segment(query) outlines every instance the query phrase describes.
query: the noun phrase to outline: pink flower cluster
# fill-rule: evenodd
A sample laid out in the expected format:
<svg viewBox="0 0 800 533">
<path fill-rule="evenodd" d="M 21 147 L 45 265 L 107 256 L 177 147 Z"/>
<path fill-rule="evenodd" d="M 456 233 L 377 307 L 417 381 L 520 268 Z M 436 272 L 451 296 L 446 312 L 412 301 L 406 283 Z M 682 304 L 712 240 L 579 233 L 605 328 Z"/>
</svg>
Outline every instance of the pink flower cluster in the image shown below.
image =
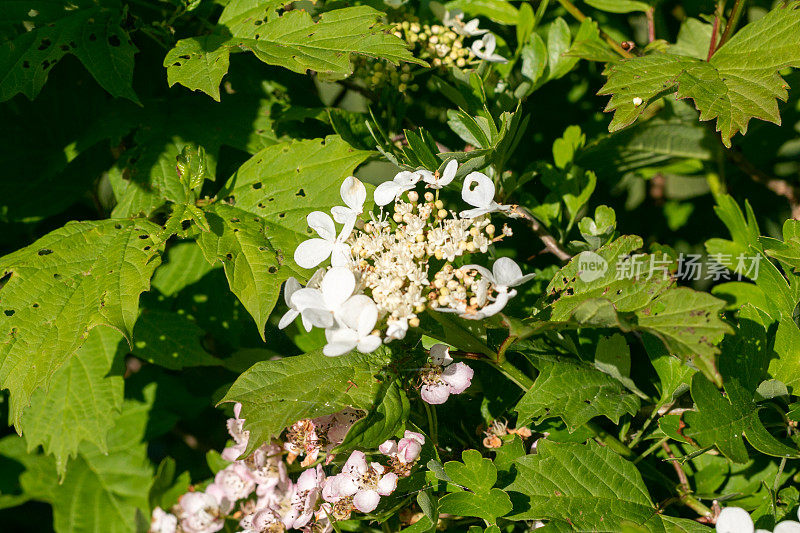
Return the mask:
<svg viewBox="0 0 800 533">
<path fill-rule="evenodd" d="M 392 472 L 387 472 L 384 466 L 375 462 L 367 463 L 364 452 L 359 451 L 353 451 L 339 474 L 327 479 L 322 491 L 323 500 L 331 504 L 331 515 L 337 519 L 347 519 L 354 508 L 365 513 L 371 512 L 377 508 L 381 496 L 387 496 L 393 492 L 397 486 L 398 476 Z"/>
<path fill-rule="evenodd" d="M 238 520 L 239 533 L 272 533 L 294 529 L 309 533 L 330 533 L 333 529 L 331 519 L 347 519 L 354 510 L 369 513 L 376 509 L 382 496 L 387 496 L 395 490 L 399 476 L 407 476 L 419 456 L 426 438 L 421 434 L 409 431 L 397 442 L 390 440 L 380 445 L 380 451 L 390 459 L 388 467 L 375 462 L 368 463 L 363 451 L 353 451 L 339 474 L 327 478 L 321 464 L 303 471 L 294 482 L 289 476 L 283 456 L 287 451 L 291 459 L 305 453 L 304 468 L 316 461 L 321 451 L 329 451 L 343 440 L 348 429 L 358 417 L 357 411 L 349 409 L 327 416 L 299 421 L 290 427 L 284 444 L 265 443 L 244 458 L 240 458 L 247 450 L 251 438 L 241 417 L 241 404 L 234 406 L 234 417 L 228 420 L 227 427 L 234 444 L 223 450 L 221 456 L 232 463 L 216 474 L 213 481 L 202 491 L 191 491 L 183 495 L 169 512 L 157 507 L 153 513 L 149 533 L 215 533 L 224 529 L 227 521 Z"/>
<path fill-rule="evenodd" d="M 443 344 L 435 344 L 430 348 L 431 362 L 423 368 L 420 376 L 422 384 L 420 392 L 421 398 L 429 404 L 444 404 L 451 394 L 462 394 L 470 385 L 474 372 L 469 366 L 462 362 L 454 363 L 452 358 L 449 354 L 449 348 Z"/>
<path fill-rule="evenodd" d="M 217 473 L 212 483 L 203 491 L 188 492 L 181 497 L 170 514 L 157 507 L 152 516 L 150 533 L 214 533 L 223 529 L 227 518 L 238 517 L 242 533 L 268 533 L 293 529 L 327 532 L 333 530 L 326 515 L 318 504 L 326 478 L 321 466 L 303 471 L 295 483 L 290 479 L 283 457 L 283 447 L 273 444 L 263 444 L 255 452 L 243 459 L 239 459 L 249 444 L 249 432 L 243 430 L 244 420 L 240 418 L 241 405 L 237 404 L 234 409 L 235 417 L 228 420 L 228 430 L 235 444 L 222 452 L 222 457 L 234 462 Z"/>
</svg>

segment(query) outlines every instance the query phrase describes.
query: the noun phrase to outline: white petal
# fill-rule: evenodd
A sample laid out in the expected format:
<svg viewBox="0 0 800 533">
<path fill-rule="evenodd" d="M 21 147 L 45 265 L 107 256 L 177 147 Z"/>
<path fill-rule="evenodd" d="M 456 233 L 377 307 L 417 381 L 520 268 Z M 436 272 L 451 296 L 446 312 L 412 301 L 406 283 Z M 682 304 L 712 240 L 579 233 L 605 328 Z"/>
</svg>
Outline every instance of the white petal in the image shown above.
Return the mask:
<svg viewBox="0 0 800 533">
<path fill-rule="evenodd" d="M 282 317 L 279 322 L 278 327 L 280 329 L 284 329 L 296 319 L 300 314 L 299 312 L 293 309 L 289 309 Z"/>
<path fill-rule="evenodd" d="M 389 181 L 379 184 L 374 193 L 374 203 L 379 206 L 384 206 L 395 201 L 396 197 L 404 191 L 403 187 L 393 181 Z"/>
<path fill-rule="evenodd" d="M 467 272 L 471 270 L 474 270 L 480 273 L 482 277 L 487 279 L 491 282 L 496 281 L 491 271 L 487 268 L 483 266 L 474 264 L 463 265 L 460 269 L 464 272 Z"/>
<path fill-rule="evenodd" d="M 348 207 L 342 206 L 335 206 L 331 208 L 331 212 L 334 220 L 338 223 L 343 224 L 349 221 L 349 219 L 356 216 L 352 209 Z"/>
<path fill-rule="evenodd" d="M 421 177 L 424 182 L 428 184 L 435 185 L 437 181 L 434 173 L 429 171 L 425 169 L 421 169 L 416 171 Z"/>
<path fill-rule="evenodd" d="M 472 172 L 466 176 L 462 189 L 462 199 L 467 203 L 473 206 L 481 208 L 488 208 L 493 201 L 495 192 L 495 186 L 492 180 L 487 176 L 478 172 Z"/>
<path fill-rule="evenodd" d="M 433 364 L 441 366 L 445 366 L 452 362 L 452 358 L 449 354 L 449 346 L 444 344 L 438 343 L 431 346 L 430 350 L 430 354 Z"/>
<path fill-rule="evenodd" d="M 382 342 L 381 338 L 376 335 L 369 335 L 360 339 L 357 346 L 357 350 L 362 353 L 370 353 L 374 352 L 377 348 L 381 346 Z"/>
<path fill-rule="evenodd" d="M 364 513 L 370 513 L 378 506 L 380 499 L 378 492 L 371 490 L 361 490 L 353 497 L 353 503 L 356 509 Z"/>
<path fill-rule="evenodd" d="M 716 527 L 716 533 L 754 533 L 754 525 L 749 513 L 743 509 L 738 507 L 725 507 L 717 518 Z"/>
<path fill-rule="evenodd" d="M 507 257 L 501 257 L 494 262 L 493 271 L 494 282 L 498 285 L 509 287 L 514 286 L 518 280 L 522 278 L 522 272 L 519 266 L 511 259 Z"/>
<path fill-rule="evenodd" d="M 357 492 L 358 486 L 353 476 L 347 473 L 341 474 L 334 477 L 331 483 L 331 491 L 335 496 L 342 497 L 346 497 L 351 496 Z"/>
<path fill-rule="evenodd" d="M 328 342 L 323 349 L 323 354 L 329 357 L 336 357 L 350 352 L 355 349 L 358 343 L 358 335 L 356 331 L 349 328 L 339 328 L 335 329 L 326 329 L 326 338 Z"/>
<path fill-rule="evenodd" d="M 778 523 L 775 527 L 773 533 L 800 533 L 800 522 L 790 520 L 786 520 Z"/>
<path fill-rule="evenodd" d="M 294 255 L 295 263 L 302 268 L 312 268 L 318 265 L 327 259 L 331 254 L 334 241 L 316 238 L 312 238 L 299 244 L 295 250 Z"/>
<path fill-rule="evenodd" d="M 368 313 L 365 318 L 370 319 L 374 310 L 375 319 L 377 322 L 377 306 L 371 298 L 363 294 L 359 294 L 351 297 L 341 305 L 337 313 L 337 318 L 349 328 L 360 333 L 359 327 L 362 313 Z M 374 321 L 368 330 L 360 336 L 369 334 L 374 326 Z"/>
<path fill-rule="evenodd" d="M 315 230 L 321 238 L 332 242 L 336 236 L 336 231 L 333 219 L 326 213 L 319 211 L 313 211 L 307 217 L 308 226 Z"/>
<path fill-rule="evenodd" d="M 379 451 L 383 454 L 389 456 L 394 455 L 397 451 L 397 442 L 393 440 L 387 440 L 378 447 Z"/>
<path fill-rule="evenodd" d="M 438 181 L 439 187 L 444 187 L 451 183 L 455 177 L 457 172 L 458 166 L 457 160 L 453 159 L 446 166 L 444 170 L 442 175 Z"/>
<path fill-rule="evenodd" d="M 284 285 L 284 300 L 287 306 L 291 308 L 291 295 L 302 287 L 298 281 L 298 280 L 293 277 L 289 277 L 286 281 Z"/>
<path fill-rule="evenodd" d="M 322 281 L 320 289 L 325 303 L 325 308 L 334 312 L 337 312 L 344 302 L 352 295 L 355 288 L 355 278 L 353 274 L 349 269 L 342 267 L 334 267 L 328 271 Z"/>
<path fill-rule="evenodd" d="M 469 366 L 459 361 L 458 363 L 452 364 L 445 368 L 440 378 L 447 383 L 451 388 L 450 392 L 453 394 L 460 394 L 470 386 L 474 371 Z"/>
<path fill-rule="evenodd" d="M 363 183 L 352 175 L 344 180 L 340 188 L 340 194 L 342 199 L 349 208 L 359 214 L 363 209 L 363 205 L 366 199 L 366 189 Z"/>
<path fill-rule="evenodd" d="M 359 334 L 362 338 L 368 336 L 374 328 L 378 317 L 378 307 L 370 298 L 369 303 L 364 303 L 358 315 L 357 330 Z M 380 344 L 380 339 L 378 339 L 378 340 Z"/>
<path fill-rule="evenodd" d="M 471 219 L 492 212 L 492 209 L 480 208 L 476 208 L 474 209 L 466 210 L 459 212 L 459 217 L 463 219 Z"/>
<path fill-rule="evenodd" d="M 332 246 L 331 261 L 331 267 L 348 267 L 352 262 L 351 257 L 351 249 L 350 245 L 341 242 L 337 242 Z"/>
<path fill-rule="evenodd" d="M 405 171 L 401 171 L 393 177 L 393 182 L 401 186 L 403 190 L 407 190 L 417 184 L 422 177 L 419 173 L 415 172 Z"/>
<path fill-rule="evenodd" d="M 306 308 L 301 312 L 304 325 L 309 324 L 307 325 L 326 329 L 333 326 L 334 322 L 334 316 L 330 311 L 322 309 L 312 308 Z M 311 327 L 306 327 L 307 331 L 310 331 Z"/>
<path fill-rule="evenodd" d="M 388 496 L 396 489 L 398 480 L 398 476 L 393 473 L 386 473 L 378 482 L 376 488 L 379 495 L 384 496 Z"/>
<path fill-rule="evenodd" d="M 325 310 L 325 304 L 322 292 L 320 290 L 306 287 L 297 291 L 292 295 L 291 302 L 292 307 L 302 312 L 304 310 L 310 308 L 321 309 Z"/>
</svg>

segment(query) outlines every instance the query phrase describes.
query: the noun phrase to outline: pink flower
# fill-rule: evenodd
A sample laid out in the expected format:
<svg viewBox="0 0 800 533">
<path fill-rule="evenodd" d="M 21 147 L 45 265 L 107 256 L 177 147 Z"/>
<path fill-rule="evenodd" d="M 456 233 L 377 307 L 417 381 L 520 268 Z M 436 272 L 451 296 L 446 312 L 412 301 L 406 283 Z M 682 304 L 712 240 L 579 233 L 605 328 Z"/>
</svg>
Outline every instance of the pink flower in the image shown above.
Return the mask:
<svg viewBox="0 0 800 533">
<path fill-rule="evenodd" d="M 180 516 L 180 527 L 184 533 L 214 533 L 220 530 L 224 527 L 224 520 L 221 516 L 220 503 L 216 496 L 202 492 L 190 492 L 180 497 L 179 504 L 181 509 Z"/>
<path fill-rule="evenodd" d="M 397 448 L 397 456 L 400 461 L 406 464 L 412 463 L 419 457 L 422 447 L 425 442 L 424 436 L 422 434 L 410 431 L 405 431 L 404 438 L 399 441 Z"/>
<path fill-rule="evenodd" d="M 226 499 L 234 503 L 241 499 L 247 498 L 256 488 L 256 482 L 251 472 L 243 462 L 237 462 L 230 465 L 216 474 L 213 485 L 219 488 Z"/>
<path fill-rule="evenodd" d="M 301 528 L 310 522 L 313 516 L 315 507 L 325 481 L 325 475 L 320 464 L 314 469 L 309 469 L 304 471 L 299 477 L 294 487 L 294 491 L 291 500 L 291 508 L 284 517 L 283 522 L 287 529 L 296 528 Z"/>
<path fill-rule="evenodd" d="M 449 355 L 449 348 L 441 343 L 432 346 L 430 352 L 432 361 L 423 371 L 421 376 L 423 384 L 420 394 L 423 400 L 430 404 L 443 404 L 451 394 L 461 394 L 470 386 L 474 371 L 463 362 L 453 363 L 453 359 Z"/>
<path fill-rule="evenodd" d="M 341 473 L 333 477 L 327 479 L 322 492 L 323 498 L 330 503 L 335 503 L 344 498 L 352 497 L 353 506 L 358 510 L 365 513 L 371 512 L 377 508 L 381 496 L 387 496 L 393 492 L 397 486 L 398 476 L 393 473 L 385 473 L 384 467 L 377 463 L 367 464 L 363 451 L 353 451 L 344 466 Z"/>
<path fill-rule="evenodd" d="M 258 485 L 258 489 L 262 492 L 278 486 L 284 486 L 289 483 L 289 479 L 286 468 L 281 455 L 281 449 L 278 445 L 264 444 L 255 451 L 252 456 L 245 461 L 250 473 L 254 480 Z"/>
<path fill-rule="evenodd" d="M 159 507 L 157 507 L 153 510 L 149 532 L 150 533 L 175 533 L 177 529 L 177 517 L 165 511 Z"/>
<path fill-rule="evenodd" d="M 228 431 L 231 437 L 234 441 L 235 445 L 224 449 L 221 455 L 223 459 L 231 462 L 237 460 L 245 451 L 249 442 L 250 432 L 243 429 L 245 420 L 240 417 L 242 404 L 237 402 L 234 407 L 234 414 L 235 418 L 228 419 L 227 424 Z"/>
<path fill-rule="evenodd" d="M 425 441 L 424 435 L 410 431 L 405 431 L 404 437 L 397 443 L 393 440 L 388 440 L 379 446 L 379 451 L 383 454 L 395 459 L 403 464 L 409 464 L 414 462 L 419 456 Z"/>
</svg>

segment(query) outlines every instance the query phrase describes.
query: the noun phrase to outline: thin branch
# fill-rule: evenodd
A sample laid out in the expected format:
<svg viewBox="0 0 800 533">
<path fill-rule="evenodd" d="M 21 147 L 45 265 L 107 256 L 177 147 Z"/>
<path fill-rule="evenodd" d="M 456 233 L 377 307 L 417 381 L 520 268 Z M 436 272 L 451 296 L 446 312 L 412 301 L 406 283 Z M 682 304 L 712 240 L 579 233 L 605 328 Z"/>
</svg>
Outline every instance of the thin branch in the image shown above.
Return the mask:
<svg viewBox="0 0 800 533">
<path fill-rule="evenodd" d="M 655 28 L 654 13 L 655 7 L 653 6 L 646 11 L 646 15 L 648 27 L 648 40 L 651 44 L 656 39 L 655 34 Z"/>
<path fill-rule="evenodd" d="M 600 36 L 618 53 L 625 58 L 633 58 L 634 56 L 623 48 L 619 43 L 603 31 L 600 28 L 599 32 Z M 575 18 L 581 23 L 589 17 L 584 14 L 572 3 L 568 0 L 558 0 L 559 3 Z"/>
<path fill-rule="evenodd" d="M 768 189 L 777 195 L 786 198 L 789 204 L 791 211 L 791 215 L 794 220 L 800 220 L 800 190 L 795 186 L 785 180 L 773 177 L 760 170 L 748 160 L 741 152 L 734 150 L 725 150 L 725 153 L 729 160 L 754 181 L 763 185 Z"/>
<path fill-rule="evenodd" d="M 541 224 L 538 220 L 534 217 L 524 208 L 517 205 L 509 212 L 510 216 L 515 217 L 523 218 L 529 222 L 533 231 L 539 238 L 545 246 L 545 249 L 563 261 L 567 261 L 571 259 L 572 255 L 562 249 L 557 241 Z"/>
<path fill-rule="evenodd" d="M 674 454 L 665 440 L 661 445 L 668 457 L 676 472 L 679 482 L 678 490 L 679 494 L 679 501 L 684 505 L 690 508 L 699 514 L 705 522 L 709 519 L 714 517 L 713 511 L 703 504 L 691 494 L 691 488 L 689 484 L 688 478 L 682 467 L 678 462 Z"/>
<path fill-rule="evenodd" d="M 723 46 L 731 37 L 743 13 L 746 0 L 736 0 L 733 7 L 724 31 L 717 47 L 716 48 L 717 50 Z"/>
<path fill-rule="evenodd" d="M 719 7 L 715 14 L 709 46 L 707 57 L 707 61 L 710 61 L 716 49 L 716 42 L 719 29 L 720 16 Z"/>
</svg>

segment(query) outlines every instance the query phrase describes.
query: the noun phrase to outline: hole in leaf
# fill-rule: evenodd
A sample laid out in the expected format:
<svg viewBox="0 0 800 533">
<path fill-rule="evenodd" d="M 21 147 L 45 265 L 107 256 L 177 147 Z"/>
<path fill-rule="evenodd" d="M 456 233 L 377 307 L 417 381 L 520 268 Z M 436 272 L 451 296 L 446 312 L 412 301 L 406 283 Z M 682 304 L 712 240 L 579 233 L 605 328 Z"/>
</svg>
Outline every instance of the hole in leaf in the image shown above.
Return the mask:
<svg viewBox="0 0 800 533">
<path fill-rule="evenodd" d="M 33 303 L 32 306 L 34 308 L 39 308 L 39 304 L 37 303 Z"/>
<path fill-rule="evenodd" d="M 49 249 L 41 249 L 37 252 L 39 256 L 43 256 L 48 255 L 53 253 L 53 251 Z"/>
<path fill-rule="evenodd" d="M 252 184 L 252 188 L 255 190 L 261 189 L 263 185 L 261 182 L 257 182 Z"/>
<path fill-rule="evenodd" d="M 141 234 L 143 235 L 139 235 L 139 239 L 143 239 L 142 240 L 149 238 L 149 235 L 147 234 Z"/>
<path fill-rule="evenodd" d="M 285 211 L 284 213 L 280 213 L 279 216 L 279 218 L 284 218 L 286 214 Z"/>
<path fill-rule="evenodd" d="M 185 220 L 181 222 L 181 226 L 184 231 L 188 230 L 191 226 L 191 221 L 189 220 Z"/>
<path fill-rule="evenodd" d="M 304 197 L 306 196 L 304 191 L 305 190 L 301 188 L 296 194 L 296 196 L 300 197 Z"/>
<path fill-rule="evenodd" d="M 233 218 L 231 218 L 230 221 L 232 223 L 236 223 L 240 222 L 240 219 L 235 217 Z"/>
<path fill-rule="evenodd" d="M 47 38 L 43 38 L 38 48 L 38 50 L 46 50 L 51 44 L 51 40 Z"/>
<path fill-rule="evenodd" d="M 4 311 L 4 314 L 9 317 L 13 316 L 15 313 L 15 311 L 11 309 L 8 309 Z"/>
<path fill-rule="evenodd" d="M 228 260 L 232 260 L 233 256 L 231 253 L 227 253 L 226 256 L 226 257 Z"/>
<path fill-rule="evenodd" d="M 118 230 L 122 229 L 122 225 L 120 224 L 115 224 L 114 228 Z"/>
<path fill-rule="evenodd" d="M 277 272 L 277 268 L 273 266 L 270 266 L 268 269 L 269 273 L 271 273 L 273 274 Z"/>
</svg>

